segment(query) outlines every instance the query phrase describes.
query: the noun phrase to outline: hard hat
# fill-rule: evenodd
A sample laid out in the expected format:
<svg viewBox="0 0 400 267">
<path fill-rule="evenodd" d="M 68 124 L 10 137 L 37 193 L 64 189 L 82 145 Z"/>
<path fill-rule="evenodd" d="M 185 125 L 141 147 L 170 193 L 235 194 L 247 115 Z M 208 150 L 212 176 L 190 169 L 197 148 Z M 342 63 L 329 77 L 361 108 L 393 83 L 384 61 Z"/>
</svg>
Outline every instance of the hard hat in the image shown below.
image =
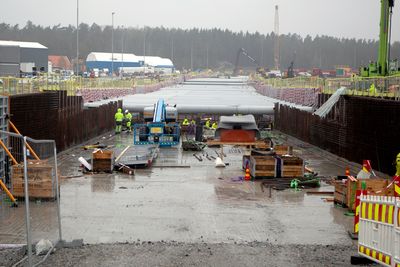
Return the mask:
<svg viewBox="0 0 400 267">
<path fill-rule="evenodd" d="M 130 111 L 126 110 L 125 109 L 125 113 L 128 113 Z"/>
</svg>

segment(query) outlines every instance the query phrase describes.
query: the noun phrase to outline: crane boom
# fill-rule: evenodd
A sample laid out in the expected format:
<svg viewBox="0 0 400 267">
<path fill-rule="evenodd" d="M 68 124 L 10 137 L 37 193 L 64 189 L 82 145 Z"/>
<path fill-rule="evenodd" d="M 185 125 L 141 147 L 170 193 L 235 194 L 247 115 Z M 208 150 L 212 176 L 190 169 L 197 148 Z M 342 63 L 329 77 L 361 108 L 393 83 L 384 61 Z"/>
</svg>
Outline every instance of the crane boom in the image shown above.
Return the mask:
<svg viewBox="0 0 400 267">
<path fill-rule="evenodd" d="M 394 4 L 394 0 L 381 0 L 381 9 L 380 32 L 379 50 L 378 59 L 378 71 L 379 75 L 384 76 L 388 74 L 388 67 L 390 43 L 389 36 L 390 38 L 390 32 L 391 16 L 393 9 Z"/>
<path fill-rule="evenodd" d="M 363 67 L 360 72 L 362 77 L 385 76 L 395 74 L 390 67 L 390 63 L 391 27 L 391 22 L 395 0 L 381 0 L 380 28 L 379 45 L 378 58 L 377 62 L 373 62 L 368 65 L 368 67 Z"/>
<path fill-rule="evenodd" d="M 252 61 L 258 68 L 259 66 L 259 65 L 258 61 L 249 55 L 247 51 L 243 48 L 240 48 L 237 53 L 236 59 L 235 66 L 233 74 L 235 77 L 238 73 L 239 69 L 239 63 L 240 55 L 242 54 Z"/>
</svg>

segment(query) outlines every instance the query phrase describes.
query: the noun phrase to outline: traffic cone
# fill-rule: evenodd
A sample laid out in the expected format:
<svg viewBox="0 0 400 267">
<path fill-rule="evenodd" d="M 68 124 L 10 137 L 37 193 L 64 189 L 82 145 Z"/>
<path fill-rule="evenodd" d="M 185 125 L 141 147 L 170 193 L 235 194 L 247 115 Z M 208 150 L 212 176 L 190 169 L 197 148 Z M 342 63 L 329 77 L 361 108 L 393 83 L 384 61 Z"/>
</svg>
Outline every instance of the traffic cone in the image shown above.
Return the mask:
<svg viewBox="0 0 400 267">
<path fill-rule="evenodd" d="M 249 168 L 246 168 L 245 175 L 245 180 L 247 181 L 251 180 L 251 177 Z"/>
<path fill-rule="evenodd" d="M 350 176 L 351 174 L 350 175 L 350 170 L 348 166 L 347 165 L 345 172 L 345 176 Z"/>
</svg>

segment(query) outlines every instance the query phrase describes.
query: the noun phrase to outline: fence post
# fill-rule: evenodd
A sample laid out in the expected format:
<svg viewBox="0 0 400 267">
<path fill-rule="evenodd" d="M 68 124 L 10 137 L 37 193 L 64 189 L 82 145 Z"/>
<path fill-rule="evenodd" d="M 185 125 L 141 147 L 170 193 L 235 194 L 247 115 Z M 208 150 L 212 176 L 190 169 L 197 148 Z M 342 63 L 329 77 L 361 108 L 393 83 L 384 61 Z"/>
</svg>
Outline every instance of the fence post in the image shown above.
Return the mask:
<svg viewBox="0 0 400 267">
<path fill-rule="evenodd" d="M 26 141 L 27 143 L 26 137 L 23 137 L 23 142 L 22 146 L 23 152 L 24 174 L 24 182 L 25 200 L 26 224 L 26 228 L 28 255 L 28 266 L 32 266 L 32 248 L 31 239 L 30 218 L 29 198 L 28 189 L 28 181 L 27 166 L 27 162 Z"/>
<path fill-rule="evenodd" d="M 59 240 L 61 243 L 62 239 L 61 220 L 60 209 L 60 195 L 58 171 L 57 158 L 57 153 L 56 144 L 57 143 L 53 142 L 54 150 L 55 172 L 56 186 L 57 205 L 58 206 L 57 211 L 58 220 L 59 232 Z"/>
<path fill-rule="evenodd" d="M 393 225 L 393 229 L 391 237 L 392 240 L 391 241 L 392 246 L 390 247 L 392 248 L 391 252 L 392 258 L 391 262 L 391 266 L 395 267 L 397 265 L 396 263 L 398 255 L 397 256 L 398 246 L 399 245 L 397 240 L 398 238 L 397 228 L 398 226 L 398 214 L 399 210 L 398 203 L 398 199 L 399 198 L 395 197 L 394 202 L 394 208 Z"/>
</svg>

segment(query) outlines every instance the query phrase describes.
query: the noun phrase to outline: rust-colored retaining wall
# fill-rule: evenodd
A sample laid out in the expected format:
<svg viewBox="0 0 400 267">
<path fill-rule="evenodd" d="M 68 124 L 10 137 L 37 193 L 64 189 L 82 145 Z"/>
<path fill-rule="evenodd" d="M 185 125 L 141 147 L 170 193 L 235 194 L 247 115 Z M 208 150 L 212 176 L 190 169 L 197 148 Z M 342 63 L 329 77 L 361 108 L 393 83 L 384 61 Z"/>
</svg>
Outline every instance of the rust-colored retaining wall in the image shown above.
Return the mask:
<svg viewBox="0 0 400 267">
<path fill-rule="evenodd" d="M 50 91 L 50 92 L 22 95 L 10 96 L 10 118 L 23 135 L 36 139 L 51 139 L 56 141 L 57 149 L 61 151 L 95 137 L 113 129 L 115 123 L 114 116 L 116 109 L 123 104 L 120 102 L 115 102 L 92 109 L 83 109 L 83 98 L 79 96 L 67 96 L 66 91 Z"/>
<path fill-rule="evenodd" d="M 361 164 L 363 159 L 371 159 L 374 168 L 382 172 L 392 175 L 396 171 L 392 163 L 396 156 L 400 151 L 400 132 L 399 128 L 400 122 L 400 102 L 391 100 L 377 99 L 364 97 L 346 96 L 342 96 L 339 102 L 324 120 L 307 112 L 284 106 L 275 106 L 275 127 L 276 129 L 331 152 L 337 155 Z M 319 102 L 323 102 L 328 97 L 321 94 Z"/>
</svg>

